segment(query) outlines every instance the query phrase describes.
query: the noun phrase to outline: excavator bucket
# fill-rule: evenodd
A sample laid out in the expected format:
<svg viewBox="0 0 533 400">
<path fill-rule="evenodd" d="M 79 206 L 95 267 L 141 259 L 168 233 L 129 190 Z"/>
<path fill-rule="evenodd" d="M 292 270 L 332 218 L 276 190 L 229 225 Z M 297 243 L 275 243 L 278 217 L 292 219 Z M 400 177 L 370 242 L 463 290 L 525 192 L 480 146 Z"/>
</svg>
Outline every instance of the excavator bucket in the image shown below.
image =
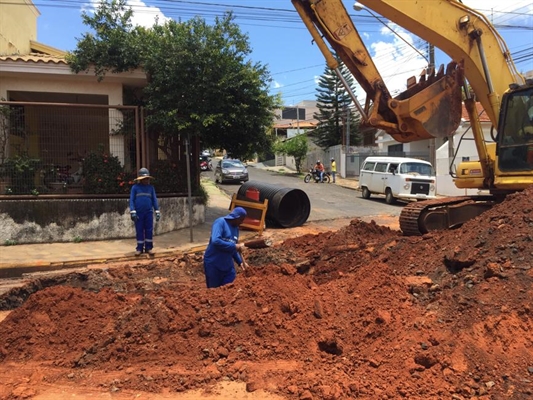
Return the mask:
<svg viewBox="0 0 533 400">
<path fill-rule="evenodd" d="M 447 67 L 445 72 L 442 65 L 437 73 L 432 69 L 424 70 L 417 83 L 415 78 L 408 79 L 408 89 L 393 99 L 389 100 L 389 108 L 396 116 L 398 129 L 385 129 L 396 141 L 404 142 L 439 137 L 452 136 L 461 122 L 462 110 L 462 89 L 464 78 L 462 65 L 452 61 Z"/>
</svg>

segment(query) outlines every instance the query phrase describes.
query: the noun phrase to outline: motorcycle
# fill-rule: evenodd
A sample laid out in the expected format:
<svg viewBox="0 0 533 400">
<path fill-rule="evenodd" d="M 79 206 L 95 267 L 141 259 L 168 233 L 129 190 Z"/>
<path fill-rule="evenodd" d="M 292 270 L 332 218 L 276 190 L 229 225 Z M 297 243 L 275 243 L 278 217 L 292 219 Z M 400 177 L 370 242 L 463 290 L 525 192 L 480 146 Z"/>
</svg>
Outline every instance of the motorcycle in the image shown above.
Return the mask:
<svg viewBox="0 0 533 400">
<path fill-rule="evenodd" d="M 211 160 L 204 160 L 200 161 L 200 167 L 201 171 L 208 171 L 212 170 L 212 165 Z"/>
<path fill-rule="evenodd" d="M 309 171 L 304 178 L 304 183 L 308 183 L 313 179 L 315 183 L 319 183 L 320 181 L 320 175 L 318 171 L 314 169 L 310 169 Z M 329 172 L 325 172 L 324 170 L 323 175 L 323 182 L 326 183 L 330 183 L 331 179 L 331 173 Z"/>
</svg>

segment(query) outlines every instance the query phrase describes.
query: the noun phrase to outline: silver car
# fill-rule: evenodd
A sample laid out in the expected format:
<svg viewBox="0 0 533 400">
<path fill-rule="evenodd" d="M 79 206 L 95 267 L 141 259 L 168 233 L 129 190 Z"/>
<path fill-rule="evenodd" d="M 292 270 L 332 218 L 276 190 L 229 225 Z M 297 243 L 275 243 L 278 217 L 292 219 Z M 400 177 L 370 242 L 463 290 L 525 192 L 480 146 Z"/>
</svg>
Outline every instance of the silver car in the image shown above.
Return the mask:
<svg viewBox="0 0 533 400">
<path fill-rule="evenodd" d="M 215 183 L 240 182 L 247 182 L 249 179 L 248 171 L 247 168 L 241 161 L 232 159 L 224 159 L 219 161 L 215 169 Z"/>
</svg>

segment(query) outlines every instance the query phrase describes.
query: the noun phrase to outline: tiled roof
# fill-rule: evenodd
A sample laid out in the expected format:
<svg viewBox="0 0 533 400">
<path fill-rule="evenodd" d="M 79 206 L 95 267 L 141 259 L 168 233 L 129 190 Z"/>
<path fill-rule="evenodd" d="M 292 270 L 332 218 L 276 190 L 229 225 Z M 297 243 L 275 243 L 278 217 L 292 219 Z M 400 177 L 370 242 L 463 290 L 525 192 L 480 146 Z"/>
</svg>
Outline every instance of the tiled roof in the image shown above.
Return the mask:
<svg viewBox="0 0 533 400">
<path fill-rule="evenodd" d="M 480 102 L 476 102 L 476 107 L 480 122 L 490 122 L 490 119 L 484 109 Z M 461 119 L 464 121 L 470 121 L 470 119 L 467 111 L 464 104 L 462 106 L 462 114 Z"/>
<path fill-rule="evenodd" d="M 0 62 L 3 61 L 25 62 L 28 63 L 43 63 L 47 64 L 51 63 L 56 64 L 67 64 L 65 58 L 48 55 L 39 53 L 31 53 L 26 55 L 6 55 L 0 56 Z"/>
</svg>

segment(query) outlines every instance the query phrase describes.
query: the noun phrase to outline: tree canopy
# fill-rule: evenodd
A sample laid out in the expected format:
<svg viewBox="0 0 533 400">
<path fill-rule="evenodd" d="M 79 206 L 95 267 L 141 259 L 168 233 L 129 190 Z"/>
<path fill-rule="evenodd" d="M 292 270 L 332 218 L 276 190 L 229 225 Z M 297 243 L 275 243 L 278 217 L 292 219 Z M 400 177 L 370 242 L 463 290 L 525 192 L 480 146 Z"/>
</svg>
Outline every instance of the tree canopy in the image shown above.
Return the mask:
<svg viewBox="0 0 533 400">
<path fill-rule="evenodd" d="M 301 171 L 302 160 L 306 157 L 308 150 L 307 134 L 303 133 L 287 139 L 283 141 L 279 141 L 274 144 L 274 148 L 275 152 L 294 157 L 295 161 L 295 166 L 298 173 L 302 172 Z"/>
<path fill-rule="evenodd" d="M 170 20 L 161 25 L 156 23 L 149 29 L 133 26 L 131 22 L 132 12 L 124 0 L 101 1 L 94 15 L 83 14 L 84 23 L 93 29 L 94 33 L 86 33 L 78 42 L 76 50 L 69 54 L 68 59 L 73 71 L 77 72 L 86 71 L 93 66 L 99 79 L 104 79 L 106 74 L 123 72 L 141 67 L 147 73 L 147 85 L 144 89 L 144 101 L 149 114 L 147 118 L 148 128 L 157 129 L 162 136 L 171 137 L 183 134 L 199 137 L 204 147 L 225 149 L 236 157 L 249 158 L 256 152 L 269 150 L 271 143 L 268 133 L 274 119 L 274 110 L 280 107 L 280 97 L 268 95 L 268 88 L 271 78 L 266 66 L 250 61 L 251 49 L 247 35 L 242 32 L 230 12 L 215 20 L 214 25 L 209 25 L 200 16 L 181 23 Z"/>
<path fill-rule="evenodd" d="M 350 107 L 352 100 L 335 71 L 326 66 L 324 74 L 319 79 L 316 98 L 317 100 L 318 113 L 315 113 L 315 118 L 319 121 L 317 127 L 311 134 L 312 140 L 323 149 L 344 143 L 344 139 L 346 135 L 346 119 L 349 110 L 350 136 L 350 144 L 355 145 L 361 143 L 361 138 L 358 132 L 359 118 Z M 339 62 L 340 70 L 350 87 L 354 90 L 354 78 L 341 60 L 337 57 Z"/>
</svg>

